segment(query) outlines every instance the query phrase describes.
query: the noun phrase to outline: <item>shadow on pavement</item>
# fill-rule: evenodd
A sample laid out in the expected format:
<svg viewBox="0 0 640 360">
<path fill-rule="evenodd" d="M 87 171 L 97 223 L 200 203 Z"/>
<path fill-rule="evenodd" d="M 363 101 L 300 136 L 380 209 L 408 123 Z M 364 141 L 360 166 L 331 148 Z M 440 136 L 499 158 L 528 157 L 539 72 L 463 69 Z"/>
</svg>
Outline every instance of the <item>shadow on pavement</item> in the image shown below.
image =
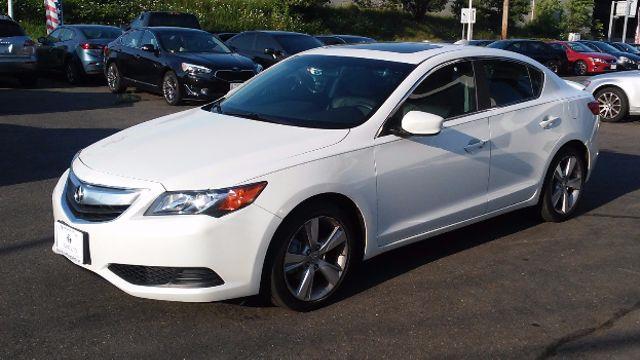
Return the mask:
<svg viewBox="0 0 640 360">
<path fill-rule="evenodd" d="M 118 129 L 73 129 L 39 128 L 27 126 L 4 124 L 0 124 L 0 180 L 0 186 L 4 186 L 48 179 L 58 177 L 65 171 L 76 152 L 89 145 L 120 130 Z"/>
</svg>

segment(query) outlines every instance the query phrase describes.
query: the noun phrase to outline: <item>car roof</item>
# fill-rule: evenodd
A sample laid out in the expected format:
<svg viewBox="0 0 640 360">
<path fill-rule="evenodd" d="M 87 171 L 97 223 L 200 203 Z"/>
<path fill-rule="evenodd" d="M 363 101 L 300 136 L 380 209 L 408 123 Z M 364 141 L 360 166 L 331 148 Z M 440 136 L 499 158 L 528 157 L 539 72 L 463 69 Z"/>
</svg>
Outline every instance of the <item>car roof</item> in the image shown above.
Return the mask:
<svg viewBox="0 0 640 360">
<path fill-rule="evenodd" d="M 285 31 L 273 30 L 254 30 L 250 31 L 246 31 L 246 33 L 262 33 L 272 35 L 297 35 L 312 36 L 307 34 L 296 32 Z"/>
<path fill-rule="evenodd" d="M 325 55 L 334 56 L 355 57 L 381 60 L 412 64 L 418 64 L 432 57 L 442 54 L 455 51 L 460 51 L 461 57 L 484 56 L 496 56 L 520 60 L 530 62 L 528 57 L 515 53 L 499 49 L 472 46 L 435 43 L 403 42 L 398 43 L 383 42 L 379 43 L 336 46 L 324 46 L 306 51 L 304 54 Z"/>
<path fill-rule="evenodd" d="M 120 29 L 119 27 L 110 25 L 94 24 L 64 24 L 59 26 L 62 26 L 60 27 L 79 28 L 105 28 L 111 28 Z"/>
<path fill-rule="evenodd" d="M 203 30 L 193 28 L 175 27 L 166 26 L 162 26 L 160 27 L 141 27 L 133 29 L 131 30 L 148 30 L 152 32 L 173 32 L 177 31 L 186 32 L 200 32 L 209 33 Z"/>
</svg>

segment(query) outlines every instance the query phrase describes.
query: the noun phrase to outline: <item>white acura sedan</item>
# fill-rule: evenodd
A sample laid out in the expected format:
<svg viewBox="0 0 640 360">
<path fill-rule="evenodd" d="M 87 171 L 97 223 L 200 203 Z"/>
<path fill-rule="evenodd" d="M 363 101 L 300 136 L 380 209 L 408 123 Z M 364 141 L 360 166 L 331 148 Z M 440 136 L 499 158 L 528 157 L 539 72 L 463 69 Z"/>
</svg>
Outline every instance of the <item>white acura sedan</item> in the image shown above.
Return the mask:
<svg viewBox="0 0 640 360">
<path fill-rule="evenodd" d="M 573 216 L 597 157 L 598 106 L 591 94 L 574 89 L 536 61 L 516 53 L 487 48 L 419 43 L 379 43 L 342 47 L 329 47 L 312 50 L 285 60 L 210 105 L 159 118 L 124 130 L 80 151 L 52 193 L 55 224 L 53 251 L 96 273 L 131 295 L 155 299 L 185 301 L 213 301 L 264 293 L 281 306 L 304 311 L 327 304 L 359 262 L 389 250 L 519 208 L 536 207 L 545 221 L 561 221 Z"/>
</svg>

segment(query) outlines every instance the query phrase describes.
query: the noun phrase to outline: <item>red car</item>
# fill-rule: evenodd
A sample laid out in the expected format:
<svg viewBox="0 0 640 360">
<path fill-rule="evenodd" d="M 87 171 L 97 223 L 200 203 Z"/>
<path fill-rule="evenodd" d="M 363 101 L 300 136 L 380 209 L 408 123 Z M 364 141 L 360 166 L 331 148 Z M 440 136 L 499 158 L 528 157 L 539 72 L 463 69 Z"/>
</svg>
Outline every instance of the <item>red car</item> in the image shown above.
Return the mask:
<svg viewBox="0 0 640 360">
<path fill-rule="evenodd" d="M 585 45 L 577 42 L 556 41 L 548 44 L 557 50 L 565 51 L 568 61 L 567 65 L 569 70 L 573 70 L 573 73 L 580 76 L 588 74 L 596 74 L 608 71 L 616 70 L 617 66 L 616 64 L 617 60 L 614 56 L 603 53 L 595 52 Z"/>
</svg>

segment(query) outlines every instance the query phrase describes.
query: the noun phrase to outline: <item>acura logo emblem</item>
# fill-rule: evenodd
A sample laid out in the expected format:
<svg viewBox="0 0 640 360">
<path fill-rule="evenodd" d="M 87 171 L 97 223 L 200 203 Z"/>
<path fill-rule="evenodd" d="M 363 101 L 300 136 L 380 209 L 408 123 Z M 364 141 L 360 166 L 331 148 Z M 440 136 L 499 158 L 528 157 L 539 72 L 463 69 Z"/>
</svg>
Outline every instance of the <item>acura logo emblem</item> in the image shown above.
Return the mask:
<svg viewBox="0 0 640 360">
<path fill-rule="evenodd" d="M 75 189 L 74 194 L 74 199 L 76 202 L 77 203 L 81 203 L 84 197 L 84 190 L 82 186 L 79 186 Z"/>
</svg>

